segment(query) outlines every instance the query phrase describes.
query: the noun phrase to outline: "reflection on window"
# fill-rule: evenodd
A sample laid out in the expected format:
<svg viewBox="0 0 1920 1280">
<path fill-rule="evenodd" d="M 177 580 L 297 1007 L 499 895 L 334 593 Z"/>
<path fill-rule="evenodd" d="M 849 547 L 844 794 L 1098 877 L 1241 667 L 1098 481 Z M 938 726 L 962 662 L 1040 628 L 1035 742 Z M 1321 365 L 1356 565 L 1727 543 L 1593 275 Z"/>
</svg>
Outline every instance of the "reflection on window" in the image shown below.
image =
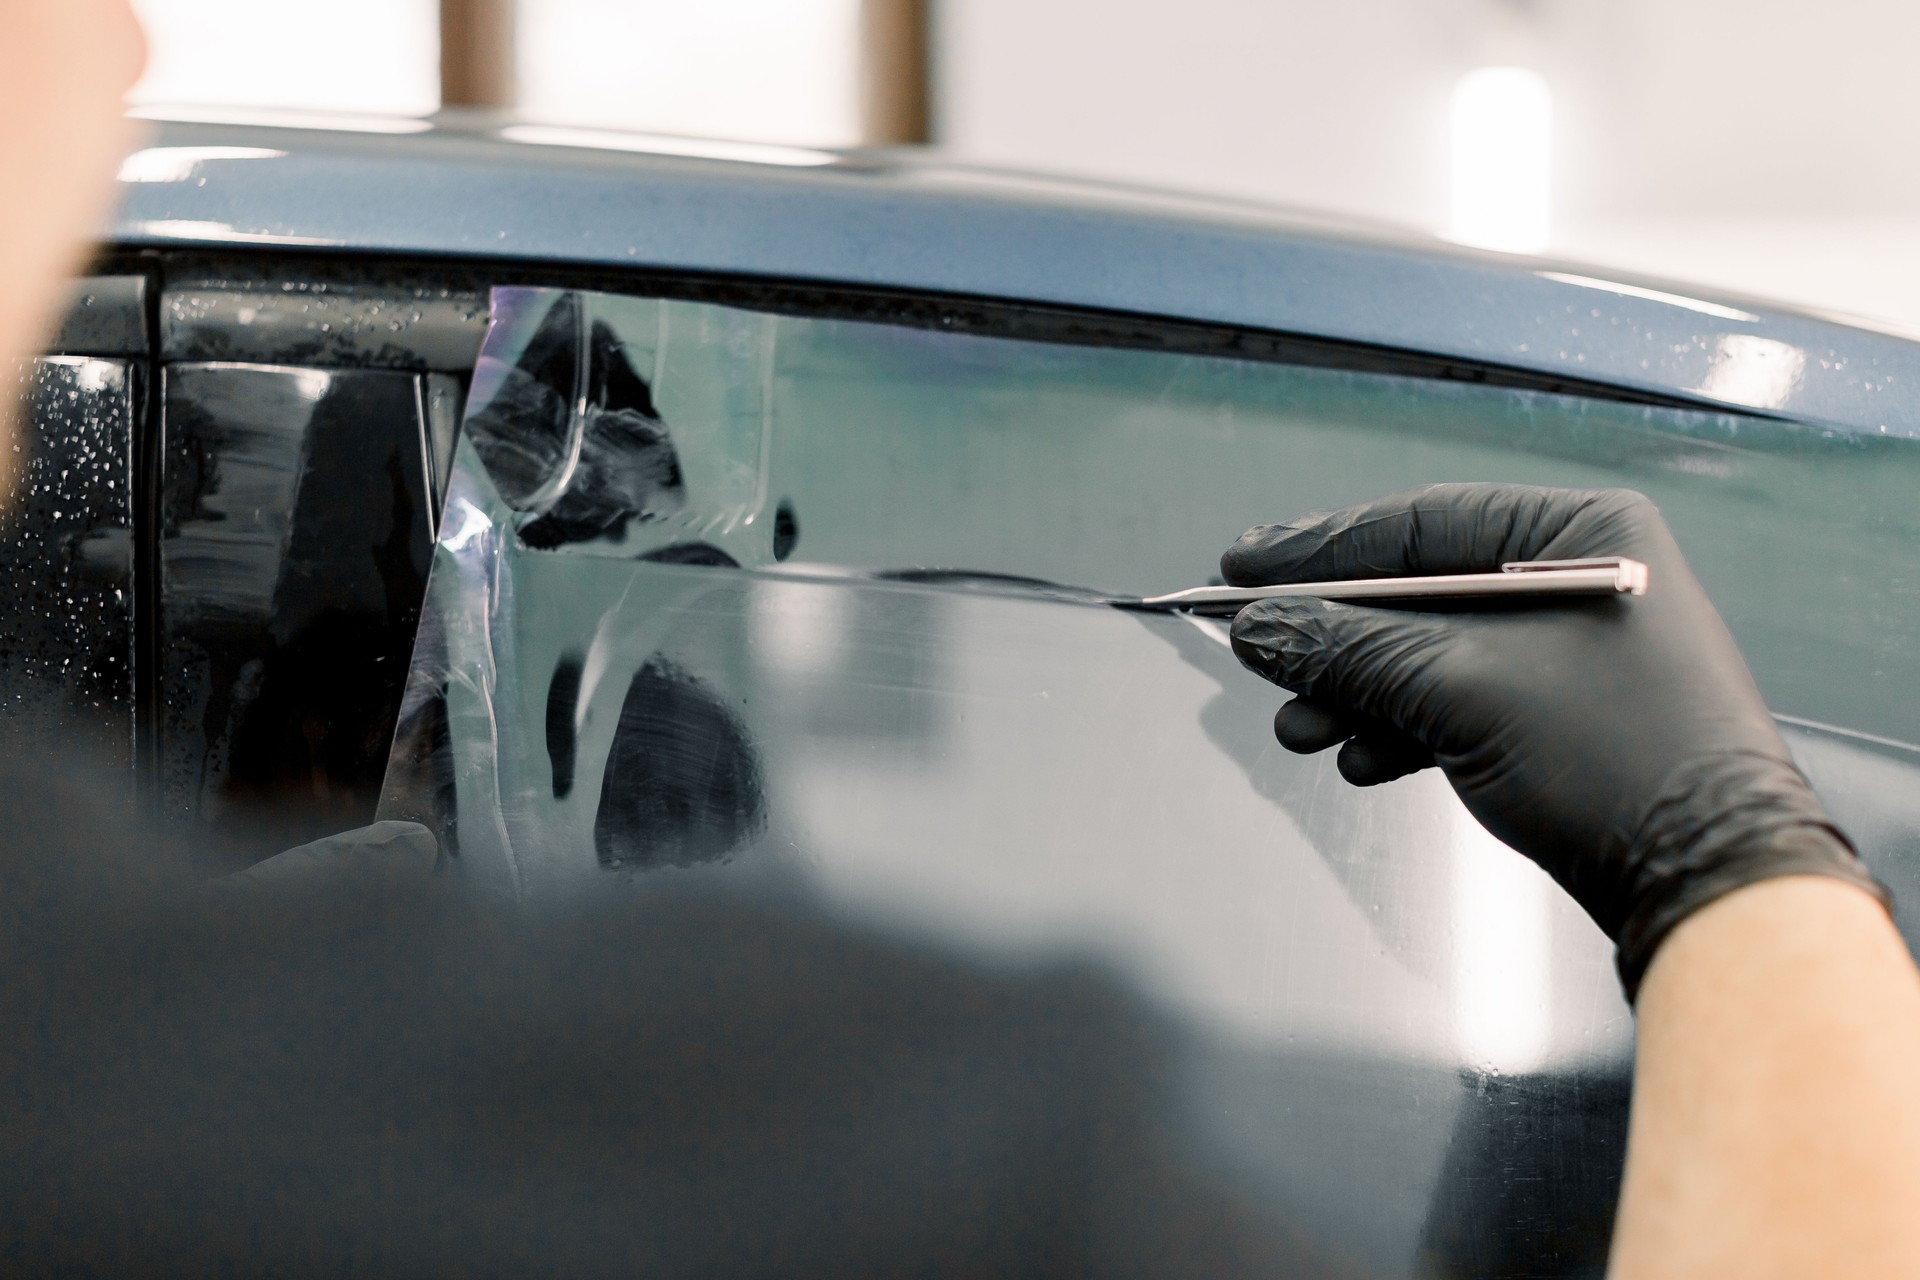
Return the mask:
<svg viewBox="0 0 1920 1280">
<path fill-rule="evenodd" d="M 1787 343 L 1747 334 L 1731 334 L 1720 337 L 1709 374 L 1698 391 L 1709 397 L 1762 409 L 1776 408 L 1786 402 L 1804 372 L 1806 352 Z"/>
<path fill-rule="evenodd" d="M 1917 605 L 1898 569 L 1920 539 L 1906 511 L 1920 462 L 1912 443 L 1469 384 L 1139 350 L 1080 347 L 581 291 L 496 290 L 438 542 L 426 631 L 408 686 L 441 691 L 446 769 L 457 793 L 455 824 L 464 873 L 518 897 L 769 870 L 862 917 L 1004 953 L 1094 950 L 1185 1017 L 1246 1041 L 1441 1063 L 1481 1078 L 1613 1068 L 1631 1036 L 1602 935 L 1545 876 L 1482 831 L 1435 772 L 1364 792 L 1343 783 L 1328 757 L 1295 758 L 1272 742 L 1274 691 L 1240 668 L 1217 621 L 1110 609 L 1052 584 L 1134 595 L 1206 580 L 1222 548 L 1247 525 L 1427 481 L 1481 479 L 1645 489 L 1659 501 L 1734 624 L 1777 706 L 1911 740 L 1907 687 L 1920 660 L 1883 636 L 1910 634 Z"/>
<path fill-rule="evenodd" d="M 1436 480 L 1480 480 L 1641 489 L 1657 501 L 1735 632 L 1775 710 L 1908 741 L 1920 739 L 1920 709 L 1905 692 L 1920 685 L 1920 653 L 1903 639 L 1920 631 L 1920 581 L 1906 571 L 1920 547 L 1910 496 L 1920 488 L 1920 445 L 1719 414 L 1679 411 L 1476 385 L 1149 351 L 1076 347 L 644 298 L 555 293 L 506 289 L 495 296 L 495 316 L 518 315 L 517 343 L 538 347 L 562 320 L 590 356 L 584 391 L 557 370 L 532 465 L 571 468 L 566 494 L 553 474 L 498 476 L 504 494 L 527 494 L 522 535 L 534 543 L 684 563 L 689 554 L 798 571 L 959 571 L 1030 578 L 1119 594 L 1152 594 L 1207 582 L 1228 543 L 1248 526 Z M 1795 372 L 1794 355 L 1748 344 L 1725 352 L 1726 374 L 1759 398 Z M 483 361 L 475 391 L 504 373 Z M 633 428 L 609 428 L 619 399 Z"/>
<path fill-rule="evenodd" d="M 1454 879 L 1452 908 L 1453 1002 L 1456 1042 L 1464 1062 L 1479 1069 L 1516 1074 L 1538 1066 L 1551 1040 L 1551 905 L 1558 891 L 1543 871 L 1497 841 L 1462 809 L 1456 808 L 1452 845 Z"/>
</svg>

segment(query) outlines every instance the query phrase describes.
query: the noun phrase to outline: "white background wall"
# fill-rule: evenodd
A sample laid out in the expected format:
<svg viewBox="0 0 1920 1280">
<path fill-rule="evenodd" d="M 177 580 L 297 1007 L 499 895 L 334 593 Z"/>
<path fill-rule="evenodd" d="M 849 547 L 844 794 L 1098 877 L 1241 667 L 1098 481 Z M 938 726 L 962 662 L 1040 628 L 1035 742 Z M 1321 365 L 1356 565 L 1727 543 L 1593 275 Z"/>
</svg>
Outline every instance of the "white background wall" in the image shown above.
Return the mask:
<svg viewBox="0 0 1920 1280">
<path fill-rule="evenodd" d="M 1458 78 L 1477 65 L 1515 62 L 1540 70 L 1554 92 L 1554 251 L 1571 256 L 1920 325 L 1920 103 L 1910 88 L 1920 56 L 1920 6 L 1904 0 L 1181 0 L 939 0 L 938 120 L 945 142 L 972 158 L 1198 188 L 1330 208 L 1436 231 L 1446 225 L 1448 95 Z"/>
<path fill-rule="evenodd" d="M 1565 139 L 1562 245 L 1570 252 L 1920 326 L 1920 109 L 1913 69 L 1920 56 L 1920 6 L 1893 0 L 1610 0 L 1604 5 L 1557 0 L 1549 22 L 1560 80 L 1581 120 Z"/>
<path fill-rule="evenodd" d="M 133 94 L 135 101 L 246 105 L 418 115 L 438 105 L 438 0 L 132 0 L 149 34 L 149 70 Z"/>
<path fill-rule="evenodd" d="M 857 141 L 860 129 L 859 0 L 519 0 L 520 103 L 526 114 L 563 123 L 615 124 L 649 131 L 836 146 Z"/>
<path fill-rule="evenodd" d="M 518 0 L 518 89 L 524 114 L 542 121 L 632 128 L 659 132 L 833 145 L 856 142 L 860 127 L 858 0 Z M 133 96 L 142 103 L 210 103 L 420 115 L 438 108 L 438 0 L 134 0 L 152 39 L 151 69 Z"/>
<path fill-rule="evenodd" d="M 1554 95 L 1552 246 L 1558 254 L 1920 325 L 1920 103 L 1910 88 L 1920 56 L 1920 3 L 1892 0 L 934 0 L 936 119 L 942 144 L 964 158 L 1236 195 L 1440 230 L 1448 219 L 1448 98 L 1461 76 L 1478 66 L 1515 62 L 1543 73 Z M 674 132 L 836 145 L 858 133 L 857 0 L 520 0 L 522 104 L 532 117 Z M 154 35 L 155 60 L 141 99 L 426 113 L 438 102 L 436 0 L 136 0 Z"/>
</svg>

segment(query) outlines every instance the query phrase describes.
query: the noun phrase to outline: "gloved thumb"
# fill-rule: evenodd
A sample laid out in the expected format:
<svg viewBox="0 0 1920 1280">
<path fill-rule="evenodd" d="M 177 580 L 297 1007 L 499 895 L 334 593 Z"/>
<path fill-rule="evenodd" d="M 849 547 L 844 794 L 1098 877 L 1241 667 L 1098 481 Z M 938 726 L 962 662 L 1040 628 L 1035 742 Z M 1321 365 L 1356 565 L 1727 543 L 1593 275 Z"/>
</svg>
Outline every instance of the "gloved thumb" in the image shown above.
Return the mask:
<svg viewBox="0 0 1920 1280">
<path fill-rule="evenodd" d="M 1351 605 L 1304 596 L 1261 600 L 1242 609 L 1232 625 L 1231 645 L 1242 663 L 1271 682 L 1328 707 L 1382 721 L 1433 747 L 1422 710 L 1431 711 L 1436 700 L 1431 696 L 1439 668 L 1458 641 L 1457 631 L 1440 615 Z"/>
</svg>

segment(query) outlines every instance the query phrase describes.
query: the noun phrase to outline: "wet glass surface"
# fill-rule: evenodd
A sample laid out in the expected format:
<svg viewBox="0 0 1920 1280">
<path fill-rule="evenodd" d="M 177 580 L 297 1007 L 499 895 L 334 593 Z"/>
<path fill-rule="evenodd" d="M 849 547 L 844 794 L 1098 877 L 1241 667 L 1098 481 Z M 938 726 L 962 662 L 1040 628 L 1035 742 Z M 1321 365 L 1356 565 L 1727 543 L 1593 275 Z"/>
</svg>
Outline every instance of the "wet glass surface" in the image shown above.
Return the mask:
<svg viewBox="0 0 1920 1280">
<path fill-rule="evenodd" d="M 145 275 L 91 276 L 74 282 L 70 289 L 66 309 L 48 351 L 64 355 L 100 355 L 144 358 L 150 353 L 147 308 L 149 281 Z"/>
<path fill-rule="evenodd" d="M 12 497 L 0 514 L 0 733 L 11 747 L 83 742 L 99 759 L 130 772 L 135 760 L 135 632 L 133 506 L 133 439 L 140 406 L 139 368 L 126 361 L 55 355 L 27 363 L 5 393 L 25 389 L 24 429 L 5 460 Z"/>
<path fill-rule="evenodd" d="M 455 838 L 460 876 L 481 892 L 534 901 L 712 879 L 745 892 L 801 893 L 832 912 L 998 961 L 1090 954 L 1147 994 L 1186 1030 L 1178 1090 L 1186 1142 L 1241 1193 L 1383 1275 L 1599 1275 L 1617 1186 L 1632 1030 L 1603 937 L 1547 878 L 1483 833 L 1433 772 L 1365 792 L 1345 786 L 1328 758 L 1291 757 L 1271 740 L 1271 713 L 1285 697 L 1239 668 L 1220 622 L 1122 611 L 994 574 L 1138 593 L 1200 583 L 1243 526 L 1421 481 L 1482 478 L 1634 486 L 1655 493 L 1728 614 L 1777 707 L 1879 734 L 1906 734 L 1919 711 L 1890 692 L 1909 675 L 1912 521 L 1899 495 L 1920 465 L 1912 447 L 1733 419 L 1333 371 L 968 338 L 654 300 L 501 291 L 454 468 L 384 816 L 423 818 Z M 1786 726 L 1797 754 L 1875 868 L 1915 902 L 1920 873 L 1920 752 L 1804 722 Z"/>
<path fill-rule="evenodd" d="M 158 320 L 162 358 L 180 362 L 243 361 L 319 366 L 454 371 L 470 368 L 487 324 L 485 297 L 469 291 L 416 285 L 356 283 L 297 275 L 278 280 L 239 278 L 189 267 L 165 291 Z"/>
<path fill-rule="evenodd" d="M 255 847 L 283 847 L 369 821 L 385 767 L 418 617 L 430 545 L 428 379 L 390 371 L 324 370 L 241 364 L 180 364 L 166 368 L 160 558 L 161 766 L 167 813 L 244 834 Z"/>
</svg>

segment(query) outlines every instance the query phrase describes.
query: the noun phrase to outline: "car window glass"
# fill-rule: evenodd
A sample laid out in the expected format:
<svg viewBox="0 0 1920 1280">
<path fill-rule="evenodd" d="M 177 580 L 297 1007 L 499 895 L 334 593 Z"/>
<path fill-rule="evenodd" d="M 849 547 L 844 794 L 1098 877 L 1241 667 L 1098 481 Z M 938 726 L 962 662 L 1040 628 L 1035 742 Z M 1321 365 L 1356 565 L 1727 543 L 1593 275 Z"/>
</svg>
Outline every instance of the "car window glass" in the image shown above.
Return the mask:
<svg viewBox="0 0 1920 1280">
<path fill-rule="evenodd" d="M 544 456 L 521 461 L 568 492 L 519 498 L 558 504 L 533 536 L 619 554 L 667 554 L 675 542 L 709 544 L 743 565 L 787 561 L 866 571 L 960 571 L 1041 579 L 1110 593 L 1151 594 L 1209 581 L 1226 544 L 1247 526 L 1422 483 L 1463 479 L 1638 488 L 1656 499 L 1730 624 L 1776 711 L 1911 741 L 1920 740 L 1920 653 L 1904 640 L 1920 630 L 1920 580 L 1908 570 L 1920 540 L 1911 494 L 1920 488 L 1920 443 L 1725 414 L 1693 412 L 1462 383 L 1168 353 L 1067 346 L 602 294 L 498 290 L 495 367 L 512 344 L 552 343 L 563 328 L 587 355 L 581 383 L 552 392 Z M 597 509 L 646 488 L 641 510 Z M 477 432 L 483 455 L 503 436 Z M 651 444 L 633 433 L 657 423 Z"/>
<path fill-rule="evenodd" d="M 381 785 L 420 609 L 432 536 L 429 375 L 382 369 L 329 369 L 219 362 L 178 362 L 164 367 L 157 585 L 159 798 L 169 819 L 191 824 L 200 842 L 231 838 L 234 858 L 245 860 L 369 821 Z"/>
<path fill-rule="evenodd" d="M 129 361 L 61 355 L 26 362 L 19 382 L 0 377 L 0 397 L 24 392 L 24 411 L 4 471 L 10 486 L 0 516 L 0 687 L 0 734 L 11 744 L 81 743 L 99 760 L 130 772 L 135 762 L 134 431 L 142 403 L 141 367 Z"/>
<path fill-rule="evenodd" d="M 1344 785 L 1327 757 L 1291 757 L 1271 740 L 1271 713 L 1285 697 L 1240 669 L 1220 621 L 1122 610 L 1047 583 L 1133 594 L 1205 581 L 1222 547 L 1247 524 L 1427 480 L 1488 478 L 1644 487 L 1661 500 L 1780 701 L 1809 719 L 1786 725 L 1796 753 L 1896 891 L 1920 877 L 1920 815 L 1884 795 L 1920 781 L 1887 681 L 1909 661 L 1878 627 L 1900 624 L 1913 599 L 1893 568 L 1912 545 L 1896 495 L 1915 467 L 1912 444 L 1469 385 L 1159 353 L 1059 346 L 567 291 L 500 290 L 458 443 L 381 813 L 434 823 L 464 883 L 508 900 L 625 891 L 695 880 L 740 893 L 800 894 L 853 919 L 1019 963 L 1088 955 L 1145 991 L 1183 1030 L 1175 1096 L 1186 1136 L 1232 1167 L 1250 1201 L 1308 1218 L 1383 1275 L 1601 1266 L 1616 1187 L 1632 1030 L 1603 936 L 1541 872 L 1492 841 L 1433 772 L 1365 792 Z M 1540 1198 L 1526 1213 L 1501 1199 L 1517 1186 Z"/>
<path fill-rule="evenodd" d="M 829 827 L 849 813 L 890 811 L 910 788 L 888 772 L 919 763 L 974 804 L 1020 813 L 1026 841 L 1050 819 L 1046 790 L 1082 825 L 1119 771 L 1102 754 L 1164 761 L 1120 790 L 1183 820 L 1196 795 L 1213 795 L 1217 839 L 1239 839 L 1276 805 L 1332 866 L 1388 831 L 1452 831 L 1460 819 L 1443 788 L 1370 835 L 1389 798 L 1331 787 L 1324 765 L 1278 756 L 1265 722 L 1277 694 L 1237 670 L 1219 623 L 1123 614 L 1034 582 L 1141 592 L 1199 578 L 1234 532 L 1261 517 L 1346 501 L 1414 480 L 1489 477 L 1566 484 L 1633 484 L 1655 491 L 1726 596 L 1763 673 L 1815 711 L 1794 733 L 1900 731 L 1909 707 L 1874 707 L 1876 685 L 1905 660 L 1858 618 L 1900 614 L 1911 594 L 1848 588 L 1896 556 L 1900 511 L 1875 499 L 1915 464 L 1908 441 L 1851 438 L 1782 424 L 1324 369 L 966 337 L 658 299 L 503 288 L 477 370 L 443 524 L 433 599 L 416 657 L 414 711 L 430 707 L 467 788 L 440 818 L 495 849 L 488 866 L 517 894 L 543 879 L 723 861 L 779 823 L 766 747 L 787 712 L 803 727 L 797 768 L 849 747 L 867 769 L 868 801 L 820 806 Z M 1050 745 L 1011 775 L 977 775 L 937 763 L 954 724 L 996 722 L 1004 690 L 960 713 L 1005 678 L 1044 711 L 1031 726 L 1000 725 L 985 740 Z M 1187 710 L 1140 716 L 1128 709 L 1185 686 Z M 1209 749 L 1160 754 L 1181 724 L 1201 730 Z M 667 767 L 686 742 L 698 744 L 696 778 Z M 1135 814 L 1101 846 L 1116 851 L 1148 825 Z M 1092 673 L 1079 711 L 1066 711 L 1074 671 Z M 1176 838 L 1177 822 L 1137 851 L 1150 860 Z M 1368 897 L 1366 875 L 1339 879 L 1353 899 Z M 1085 906 L 1080 877 L 1064 875 L 1065 897 Z M 1818 629 L 1825 645 L 1809 662 L 1803 638 Z M 421 760 L 403 725 L 399 758 Z M 1398 897 L 1423 873 L 1399 867 Z M 1224 755 L 1231 782 L 1208 783 Z M 1834 603 L 1809 618 L 1805 597 Z M 1228 792 L 1253 807 L 1233 818 Z M 1844 560 L 1851 575 L 1812 571 Z"/>
</svg>

